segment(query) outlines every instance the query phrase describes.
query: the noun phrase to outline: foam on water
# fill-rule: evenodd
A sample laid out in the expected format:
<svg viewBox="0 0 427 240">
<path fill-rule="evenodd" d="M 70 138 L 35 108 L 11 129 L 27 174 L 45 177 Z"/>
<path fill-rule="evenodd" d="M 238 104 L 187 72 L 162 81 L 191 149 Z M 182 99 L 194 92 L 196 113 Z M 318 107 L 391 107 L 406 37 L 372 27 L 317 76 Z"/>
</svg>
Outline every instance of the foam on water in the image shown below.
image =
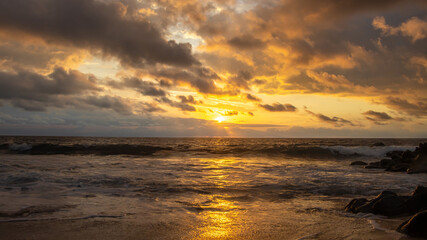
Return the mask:
<svg viewBox="0 0 427 240">
<path fill-rule="evenodd" d="M 329 149 L 335 152 L 337 152 L 344 155 L 361 155 L 365 156 L 384 157 L 388 152 L 395 151 L 404 151 L 408 150 L 412 151 L 415 150 L 416 146 L 406 146 L 408 145 L 400 146 L 396 146 L 392 145 L 394 146 L 382 146 L 378 147 L 362 146 L 322 146 L 322 148 L 327 149 Z"/>
</svg>

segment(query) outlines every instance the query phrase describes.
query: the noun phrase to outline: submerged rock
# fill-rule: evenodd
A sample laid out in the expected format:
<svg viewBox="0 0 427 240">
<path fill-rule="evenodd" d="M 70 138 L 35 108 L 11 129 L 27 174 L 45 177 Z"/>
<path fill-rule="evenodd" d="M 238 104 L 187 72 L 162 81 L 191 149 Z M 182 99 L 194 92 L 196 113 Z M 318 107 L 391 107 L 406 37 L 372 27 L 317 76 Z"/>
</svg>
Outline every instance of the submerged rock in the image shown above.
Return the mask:
<svg viewBox="0 0 427 240">
<path fill-rule="evenodd" d="M 412 237 L 414 237 L 427 238 L 427 210 L 422 211 L 416 214 L 406 221 L 401 224 L 397 229 L 397 231 L 408 235 Z"/>
<path fill-rule="evenodd" d="M 411 196 L 399 196 L 395 193 L 390 191 L 384 191 L 382 192 L 372 200 L 368 200 L 364 198 L 357 199 L 353 199 L 345 208 L 346 211 L 354 213 L 360 213 L 358 212 L 378 214 L 388 216 L 410 215 L 427 208 L 427 188 L 422 186 L 418 186 Z"/>
<path fill-rule="evenodd" d="M 351 165 L 367 165 L 367 163 L 362 161 L 355 161 L 350 164 Z"/>
<path fill-rule="evenodd" d="M 382 142 L 377 142 L 373 144 L 372 143 L 371 147 L 378 147 L 387 146 Z"/>
</svg>

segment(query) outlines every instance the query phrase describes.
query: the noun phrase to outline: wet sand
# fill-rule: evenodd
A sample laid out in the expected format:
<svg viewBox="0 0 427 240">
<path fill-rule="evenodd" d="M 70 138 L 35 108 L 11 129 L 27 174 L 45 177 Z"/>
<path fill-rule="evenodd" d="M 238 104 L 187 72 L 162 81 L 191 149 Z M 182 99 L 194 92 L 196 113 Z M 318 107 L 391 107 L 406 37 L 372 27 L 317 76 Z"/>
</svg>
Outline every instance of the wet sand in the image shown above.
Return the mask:
<svg viewBox="0 0 427 240">
<path fill-rule="evenodd" d="M 182 222 L 177 221 L 171 222 L 165 221 L 154 223 L 144 223 L 143 219 L 134 218 L 130 219 L 123 218 L 119 219 L 97 218 L 74 220 L 44 220 L 17 222 L 4 222 L 0 223 L 1 238 L 13 240 L 24 239 L 43 239 L 47 240 L 66 239 L 74 240 L 81 239 L 101 240 L 118 239 L 403 239 L 410 239 L 392 230 L 399 225 L 400 220 L 376 220 L 374 224 L 365 218 L 339 217 L 326 213 L 320 213 L 313 209 L 313 213 L 301 213 L 294 216 L 284 216 L 281 220 L 272 224 L 261 221 L 255 222 L 243 222 L 238 219 L 234 222 L 227 221 L 216 215 L 218 221 L 195 221 L 191 223 L 186 220 Z M 199 213 L 198 215 L 209 214 L 213 213 Z"/>
</svg>

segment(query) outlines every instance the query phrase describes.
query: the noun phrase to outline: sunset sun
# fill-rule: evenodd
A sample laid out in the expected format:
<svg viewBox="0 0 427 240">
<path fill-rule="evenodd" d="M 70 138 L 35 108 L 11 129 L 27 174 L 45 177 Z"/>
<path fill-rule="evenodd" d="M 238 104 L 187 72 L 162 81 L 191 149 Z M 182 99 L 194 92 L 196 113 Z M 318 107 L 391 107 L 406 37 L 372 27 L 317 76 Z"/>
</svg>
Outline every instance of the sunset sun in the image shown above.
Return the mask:
<svg viewBox="0 0 427 240">
<path fill-rule="evenodd" d="M 227 119 L 223 116 L 221 116 L 214 119 L 219 123 L 221 123 Z"/>
</svg>

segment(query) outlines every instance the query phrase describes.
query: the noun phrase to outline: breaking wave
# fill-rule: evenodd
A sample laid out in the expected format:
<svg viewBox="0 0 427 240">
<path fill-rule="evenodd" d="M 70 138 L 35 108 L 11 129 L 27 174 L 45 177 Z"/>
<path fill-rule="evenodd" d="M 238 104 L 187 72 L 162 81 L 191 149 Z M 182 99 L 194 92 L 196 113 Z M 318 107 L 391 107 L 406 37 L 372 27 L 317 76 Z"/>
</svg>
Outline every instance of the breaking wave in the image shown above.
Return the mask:
<svg viewBox="0 0 427 240">
<path fill-rule="evenodd" d="M 10 144 L 4 144 L 0 145 L 0 149 L 4 150 L 10 153 L 15 153 L 39 155 L 63 154 L 70 155 L 128 155 L 143 156 L 152 155 L 156 153 L 180 153 L 221 154 L 250 154 L 273 155 L 283 155 L 299 157 L 327 158 L 332 157 L 351 157 L 364 156 L 381 157 L 392 151 L 403 151 L 410 150 L 412 151 L 417 147 L 405 145 L 396 145 L 375 147 L 365 146 L 344 146 L 340 145 L 330 146 L 308 146 L 293 144 L 276 144 L 272 145 L 268 144 L 260 144 L 256 145 L 252 144 L 242 145 L 233 144 L 225 145 L 195 145 L 175 144 L 163 146 L 132 144 L 77 144 L 67 145 L 48 143 L 35 144 L 23 143 L 12 143 Z"/>
</svg>

